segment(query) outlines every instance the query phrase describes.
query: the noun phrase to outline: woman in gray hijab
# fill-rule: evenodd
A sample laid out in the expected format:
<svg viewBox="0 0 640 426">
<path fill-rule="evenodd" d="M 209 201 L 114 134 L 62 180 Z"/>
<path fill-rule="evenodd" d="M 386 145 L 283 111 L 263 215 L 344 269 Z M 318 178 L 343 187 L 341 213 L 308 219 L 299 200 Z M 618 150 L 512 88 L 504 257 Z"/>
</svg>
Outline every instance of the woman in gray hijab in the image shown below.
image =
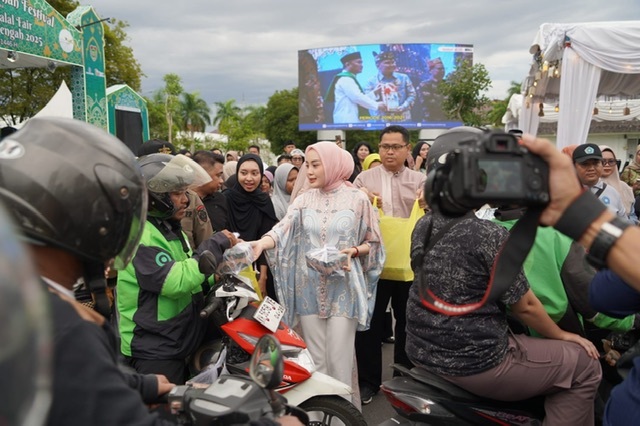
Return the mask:
<svg viewBox="0 0 640 426">
<path fill-rule="evenodd" d="M 287 163 L 284 163 L 277 167 L 274 177 L 273 188 L 272 202 L 274 206 L 276 215 L 279 221 L 285 216 L 289 205 L 291 197 L 291 193 L 298 174 L 298 168 L 291 164 Z"/>
</svg>

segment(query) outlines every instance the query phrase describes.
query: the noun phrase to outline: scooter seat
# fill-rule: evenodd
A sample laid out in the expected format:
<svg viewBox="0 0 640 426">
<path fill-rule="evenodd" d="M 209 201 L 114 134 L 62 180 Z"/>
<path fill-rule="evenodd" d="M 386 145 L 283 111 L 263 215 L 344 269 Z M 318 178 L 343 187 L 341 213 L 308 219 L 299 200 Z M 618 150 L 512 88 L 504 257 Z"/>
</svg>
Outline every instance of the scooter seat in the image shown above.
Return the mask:
<svg viewBox="0 0 640 426">
<path fill-rule="evenodd" d="M 438 389 L 439 393 L 444 397 L 462 403 L 472 403 L 475 405 L 487 405 L 495 407 L 500 407 L 511 410 L 524 410 L 532 412 L 536 416 L 540 418 L 544 418 L 544 396 L 540 395 L 525 400 L 517 401 L 500 401 L 476 395 L 463 389 L 441 377 L 421 367 L 415 367 L 410 369 L 398 364 L 393 364 L 392 368 L 403 375 L 411 378 L 416 381 L 432 388 Z"/>
<path fill-rule="evenodd" d="M 408 371 L 408 374 L 416 380 L 427 385 L 435 387 L 446 393 L 458 401 L 480 402 L 482 398 L 465 390 L 435 374 L 421 367 L 415 367 Z"/>
</svg>

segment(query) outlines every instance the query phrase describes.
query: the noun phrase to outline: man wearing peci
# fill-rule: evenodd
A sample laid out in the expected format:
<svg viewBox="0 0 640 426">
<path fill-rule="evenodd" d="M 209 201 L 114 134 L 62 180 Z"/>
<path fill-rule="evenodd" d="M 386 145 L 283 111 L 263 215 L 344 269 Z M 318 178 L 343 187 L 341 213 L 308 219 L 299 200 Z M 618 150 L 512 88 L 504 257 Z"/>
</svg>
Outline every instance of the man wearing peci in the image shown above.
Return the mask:
<svg viewBox="0 0 640 426">
<path fill-rule="evenodd" d="M 376 100 L 384 102 L 388 111 L 392 121 L 409 121 L 411 118 L 411 109 L 416 98 L 416 91 L 408 75 L 397 72 L 396 60 L 393 52 L 382 52 L 378 54 L 374 53 L 375 62 L 379 72 L 370 79 L 364 89 L 365 94 L 369 96 L 374 95 Z M 370 115 L 374 116 L 378 113 L 374 110 L 370 110 Z"/>
<path fill-rule="evenodd" d="M 365 94 L 356 77 L 363 69 L 363 63 L 361 55 L 358 51 L 344 55 L 341 59 L 343 66 L 343 70 L 335 76 L 330 86 L 326 96 L 326 101 L 335 103 L 333 114 L 333 123 L 357 123 L 361 121 L 359 116 L 369 116 L 368 109 L 373 110 L 385 111 L 386 108 L 383 102 L 378 102 Z"/>
</svg>

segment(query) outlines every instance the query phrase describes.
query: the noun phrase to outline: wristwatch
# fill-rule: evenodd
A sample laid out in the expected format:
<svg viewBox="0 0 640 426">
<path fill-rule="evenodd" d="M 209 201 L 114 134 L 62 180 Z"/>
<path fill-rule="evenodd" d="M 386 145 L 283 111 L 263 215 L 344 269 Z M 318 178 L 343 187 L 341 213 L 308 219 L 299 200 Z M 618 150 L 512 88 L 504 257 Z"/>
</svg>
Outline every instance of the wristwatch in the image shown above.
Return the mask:
<svg viewBox="0 0 640 426">
<path fill-rule="evenodd" d="M 609 252 L 617 240 L 623 233 L 625 229 L 631 225 L 631 223 L 620 218 L 616 217 L 609 222 L 604 223 L 590 246 L 588 254 L 586 258 L 591 265 L 599 269 L 606 267 L 606 259 Z"/>
</svg>

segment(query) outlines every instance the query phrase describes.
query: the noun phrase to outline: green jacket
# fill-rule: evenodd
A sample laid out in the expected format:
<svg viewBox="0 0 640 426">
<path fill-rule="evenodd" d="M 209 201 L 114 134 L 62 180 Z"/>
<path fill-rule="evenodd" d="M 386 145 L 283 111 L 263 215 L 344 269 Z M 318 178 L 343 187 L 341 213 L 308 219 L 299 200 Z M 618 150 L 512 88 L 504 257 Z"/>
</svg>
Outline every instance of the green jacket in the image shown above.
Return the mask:
<svg viewBox="0 0 640 426">
<path fill-rule="evenodd" d="M 575 329 L 582 326 L 583 319 L 591 322 L 598 327 L 615 331 L 627 331 L 633 327 L 634 316 L 629 316 L 623 319 L 617 319 L 609 317 L 594 310 L 588 302 L 589 292 L 589 285 L 595 272 L 586 262 L 584 249 L 569 238 L 550 227 L 538 227 L 534 244 L 523 265 L 525 275 L 530 284 L 531 289 L 541 302 L 548 314 L 563 330 L 583 334 L 582 330 Z M 503 221 L 495 219 L 494 221 L 510 230 L 518 220 L 509 220 Z M 532 329 L 532 335 L 537 335 Z"/>
<path fill-rule="evenodd" d="M 203 305 L 203 286 L 206 277 L 199 271 L 198 261 L 192 257 L 192 251 L 180 238 L 186 239 L 178 224 L 151 218 L 146 223 L 137 252 L 131 263 L 123 270 L 118 273 L 117 292 L 117 307 L 119 314 L 119 329 L 121 337 L 121 351 L 124 355 L 144 359 L 183 359 L 192 353 L 200 343 L 204 332 L 204 323 L 199 317 L 199 312 Z"/>
</svg>

